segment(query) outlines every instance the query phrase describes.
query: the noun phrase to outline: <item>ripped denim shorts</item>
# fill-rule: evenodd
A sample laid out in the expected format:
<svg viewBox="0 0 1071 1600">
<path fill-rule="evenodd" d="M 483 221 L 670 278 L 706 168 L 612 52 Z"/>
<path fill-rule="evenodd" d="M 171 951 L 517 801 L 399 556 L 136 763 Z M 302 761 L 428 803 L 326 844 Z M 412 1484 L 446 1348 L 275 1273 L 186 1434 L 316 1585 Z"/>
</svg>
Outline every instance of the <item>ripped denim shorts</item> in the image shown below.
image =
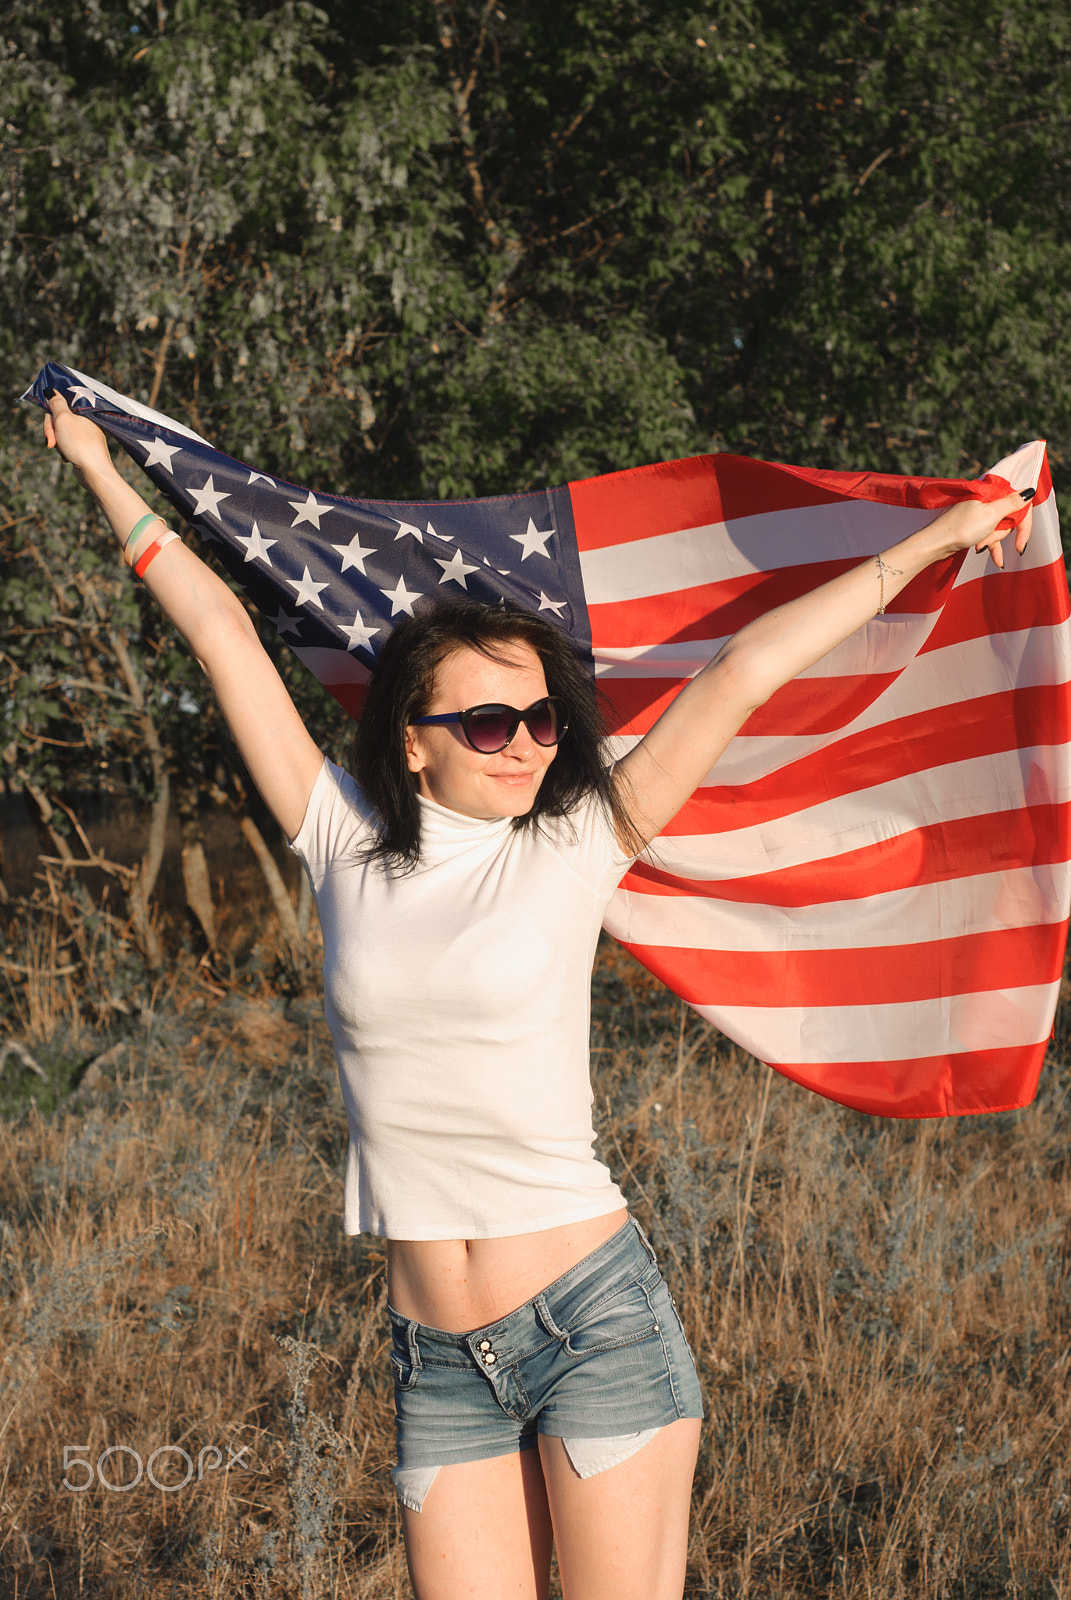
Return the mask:
<svg viewBox="0 0 1071 1600">
<path fill-rule="evenodd" d="M 702 1418 L 703 1406 L 695 1365 L 680 1321 L 649 1241 L 633 1217 L 610 1239 L 506 1318 L 461 1335 L 427 1327 L 390 1310 L 398 1459 L 393 1478 L 403 1504 L 418 1512 L 439 1467 L 492 1458 L 535 1447 L 539 1433 L 562 1438 L 576 1471 L 585 1478 L 628 1458 L 663 1426 L 684 1417 Z"/>
</svg>

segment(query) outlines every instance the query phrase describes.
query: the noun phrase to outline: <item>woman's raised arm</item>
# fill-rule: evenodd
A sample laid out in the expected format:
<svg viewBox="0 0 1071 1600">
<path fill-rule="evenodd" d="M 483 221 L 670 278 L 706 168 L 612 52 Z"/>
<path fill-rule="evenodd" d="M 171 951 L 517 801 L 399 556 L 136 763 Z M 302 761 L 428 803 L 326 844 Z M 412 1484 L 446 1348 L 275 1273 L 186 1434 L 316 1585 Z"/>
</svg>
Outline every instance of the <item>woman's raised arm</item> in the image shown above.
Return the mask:
<svg viewBox="0 0 1071 1600">
<path fill-rule="evenodd" d="M 291 839 L 299 830 L 323 756 L 305 727 L 241 603 L 223 581 L 179 539 L 163 548 L 145 571 L 143 582 L 168 617 L 187 641 L 209 681 L 252 778 L 276 820 Z M 72 413 L 61 395 L 51 394 L 44 425 L 47 444 L 74 466 L 81 483 L 96 498 L 121 546 L 139 520 L 151 514 L 150 506 L 116 471 L 104 433 L 87 418 Z M 146 541 L 138 539 L 138 551 L 146 549 Z"/>
<path fill-rule="evenodd" d="M 849 637 L 931 563 L 971 547 L 989 550 L 997 566 L 1004 566 L 998 522 L 1021 510 L 1029 494 L 1013 493 L 995 502 L 964 501 L 950 508 L 927 527 L 809 593 L 772 610 L 743 627 L 682 690 L 641 741 L 618 764 L 615 770 L 625 781 L 625 798 L 640 836 L 649 842 L 662 830 L 699 785 L 752 712 L 780 688 Z M 1016 531 L 1015 547 L 1020 553 L 1026 548 L 1030 526 L 1030 512 Z"/>
</svg>

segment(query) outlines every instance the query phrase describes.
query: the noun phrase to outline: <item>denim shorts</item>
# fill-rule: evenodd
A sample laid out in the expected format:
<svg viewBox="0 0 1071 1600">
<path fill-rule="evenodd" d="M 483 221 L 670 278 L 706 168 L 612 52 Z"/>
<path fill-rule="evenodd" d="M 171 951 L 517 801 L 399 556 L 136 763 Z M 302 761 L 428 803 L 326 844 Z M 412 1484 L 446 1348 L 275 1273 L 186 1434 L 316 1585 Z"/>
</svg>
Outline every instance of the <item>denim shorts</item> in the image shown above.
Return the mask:
<svg viewBox="0 0 1071 1600">
<path fill-rule="evenodd" d="M 449 1333 L 404 1318 L 390 1306 L 398 1459 L 394 1479 L 404 1503 L 420 1508 L 406 1490 L 422 1482 L 426 1488 L 439 1467 L 507 1455 L 535 1446 L 540 1433 L 572 1441 L 600 1441 L 615 1448 L 603 1453 L 605 1467 L 632 1454 L 622 1435 L 641 1443 L 661 1427 L 683 1417 L 702 1418 L 703 1408 L 698 1377 L 685 1334 L 651 1246 L 638 1223 L 632 1217 L 617 1233 L 525 1304 L 502 1319 L 467 1333 Z M 596 1459 L 589 1448 L 583 1452 L 587 1464 Z"/>
</svg>

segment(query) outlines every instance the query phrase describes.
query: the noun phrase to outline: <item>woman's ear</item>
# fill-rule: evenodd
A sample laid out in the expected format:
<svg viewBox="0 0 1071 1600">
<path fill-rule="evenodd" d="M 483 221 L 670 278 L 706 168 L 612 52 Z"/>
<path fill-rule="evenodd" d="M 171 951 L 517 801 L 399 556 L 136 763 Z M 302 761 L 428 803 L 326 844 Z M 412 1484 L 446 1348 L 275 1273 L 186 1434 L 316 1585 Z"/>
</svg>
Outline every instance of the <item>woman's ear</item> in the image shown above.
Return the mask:
<svg viewBox="0 0 1071 1600">
<path fill-rule="evenodd" d="M 426 765 L 425 759 L 419 748 L 419 740 L 417 732 L 412 726 L 407 726 L 405 738 L 405 749 L 408 768 L 414 774 L 419 773 Z"/>
</svg>

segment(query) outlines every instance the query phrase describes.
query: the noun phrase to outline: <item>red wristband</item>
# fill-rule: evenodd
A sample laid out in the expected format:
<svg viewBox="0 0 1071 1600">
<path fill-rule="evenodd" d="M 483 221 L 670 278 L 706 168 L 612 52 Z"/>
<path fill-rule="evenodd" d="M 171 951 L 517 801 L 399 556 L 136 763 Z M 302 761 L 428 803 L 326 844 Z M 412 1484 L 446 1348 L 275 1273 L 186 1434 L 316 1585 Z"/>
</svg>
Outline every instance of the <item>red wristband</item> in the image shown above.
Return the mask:
<svg viewBox="0 0 1071 1600">
<path fill-rule="evenodd" d="M 142 578 L 149 565 L 166 545 L 178 539 L 179 535 L 172 530 L 166 530 L 163 534 L 154 540 L 145 550 L 134 565 L 134 571 L 137 578 Z"/>
</svg>

